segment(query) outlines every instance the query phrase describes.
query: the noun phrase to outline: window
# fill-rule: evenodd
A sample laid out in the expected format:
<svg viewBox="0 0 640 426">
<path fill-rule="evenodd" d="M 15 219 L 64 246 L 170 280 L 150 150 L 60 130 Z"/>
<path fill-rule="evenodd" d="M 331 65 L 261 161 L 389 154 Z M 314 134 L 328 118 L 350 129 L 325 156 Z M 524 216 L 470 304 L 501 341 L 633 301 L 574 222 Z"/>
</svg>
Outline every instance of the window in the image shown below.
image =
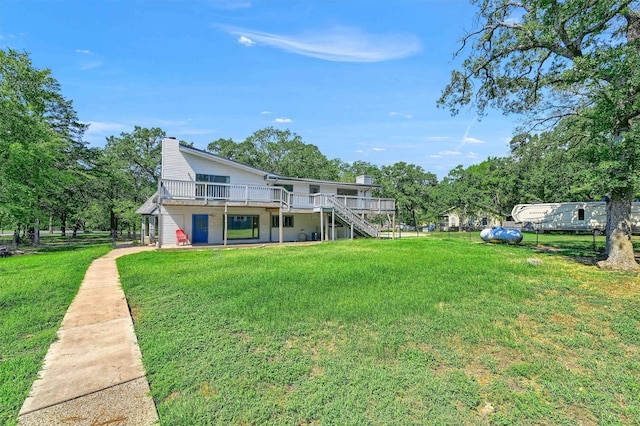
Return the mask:
<svg viewBox="0 0 640 426">
<path fill-rule="evenodd" d="M 228 216 L 227 239 L 259 239 L 259 216 L 232 216 Z"/>
<path fill-rule="evenodd" d="M 320 189 L 319 185 L 309 185 L 309 193 L 311 194 L 315 194 L 320 193 Z"/>
<path fill-rule="evenodd" d="M 284 216 L 283 217 L 283 228 L 293 228 L 294 226 L 294 216 L 288 215 Z M 271 224 L 272 228 L 279 228 L 279 215 L 272 215 L 271 220 Z"/>
<path fill-rule="evenodd" d="M 358 191 L 357 189 L 337 188 L 337 195 L 346 196 L 358 196 Z"/>
<path fill-rule="evenodd" d="M 578 220 L 585 220 L 585 210 L 583 209 L 578 209 Z"/>
<path fill-rule="evenodd" d="M 289 184 L 276 184 L 273 186 L 280 187 L 281 187 L 285 189 L 290 192 L 293 192 L 293 185 Z"/>
<path fill-rule="evenodd" d="M 202 174 L 196 174 L 196 182 L 207 182 L 211 184 L 196 184 L 196 198 L 204 198 L 206 193 L 206 198 L 221 199 L 225 199 L 229 197 L 229 187 L 225 185 L 215 185 L 215 183 L 226 184 L 230 183 L 230 177 L 226 176 Z"/>
</svg>

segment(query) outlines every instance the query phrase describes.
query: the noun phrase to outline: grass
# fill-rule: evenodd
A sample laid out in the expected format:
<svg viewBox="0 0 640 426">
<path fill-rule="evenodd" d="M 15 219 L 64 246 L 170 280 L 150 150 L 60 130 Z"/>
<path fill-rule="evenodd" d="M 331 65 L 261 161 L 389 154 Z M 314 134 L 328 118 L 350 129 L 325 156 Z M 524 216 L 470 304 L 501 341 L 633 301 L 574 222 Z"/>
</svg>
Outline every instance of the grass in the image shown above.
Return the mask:
<svg viewBox="0 0 640 426">
<path fill-rule="evenodd" d="M 108 244 L 113 244 L 113 239 L 109 232 L 97 231 L 84 233 L 80 232 L 74 237 L 69 230 L 65 236 L 59 233 L 50 234 L 46 231 L 41 231 L 40 238 L 40 245 L 36 246 L 32 245 L 29 239 L 21 236 L 18 250 L 29 253 L 38 253 L 68 251 L 74 251 L 81 247 L 87 247 Z M 15 246 L 13 240 L 13 236 L 9 234 L 0 235 L 0 247 L 6 247 L 11 251 L 15 251 Z M 136 244 L 139 238 L 127 238 L 126 235 L 119 235 L 115 243 L 128 243 L 132 242 Z"/>
<path fill-rule="evenodd" d="M 310 246 L 218 251 L 148 252 L 118 259 L 122 282 L 131 306 L 151 390 L 164 424 L 640 424 L 640 305 L 638 275 L 606 272 L 552 254 L 535 252 L 530 248 L 478 244 L 469 240 L 425 238 L 390 241 L 360 240 Z M 531 256 L 543 261 L 538 267 L 526 261 Z"/>
<path fill-rule="evenodd" d="M 109 245 L 89 248 L 69 250 L 64 252 L 0 258 L 0 424 L 16 424 L 18 413 L 36 377 L 51 343 L 55 340 L 57 331 L 66 311 L 76 294 L 86 271 L 92 260 L 110 251 Z"/>
</svg>

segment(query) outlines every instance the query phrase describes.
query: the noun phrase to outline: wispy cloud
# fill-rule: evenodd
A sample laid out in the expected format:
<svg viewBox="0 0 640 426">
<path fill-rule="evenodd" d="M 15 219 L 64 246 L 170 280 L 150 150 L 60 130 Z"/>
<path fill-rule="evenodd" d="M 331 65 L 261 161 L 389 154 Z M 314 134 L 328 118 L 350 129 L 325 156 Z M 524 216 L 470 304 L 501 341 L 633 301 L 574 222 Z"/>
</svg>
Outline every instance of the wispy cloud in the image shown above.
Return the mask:
<svg viewBox="0 0 640 426">
<path fill-rule="evenodd" d="M 248 47 L 250 47 L 255 44 L 255 42 L 249 38 L 245 36 L 240 36 L 237 42 Z"/>
<path fill-rule="evenodd" d="M 428 136 L 424 138 L 425 141 L 430 142 L 441 142 L 453 140 L 452 139 L 450 136 Z"/>
<path fill-rule="evenodd" d="M 131 131 L 133 126 L 121 123 L 92 121 L 87 123 L 89 126 L 84 135 L 84 140 L 92 143 L 99 144 L 104 143 L 106 138 L 110 136 L 116 136 L 123 132 Z"/>
<path fill-rule="evenodd" d="M 412 119 L 413 117 L 413 115 L 412 114 L 408 114 L 396 112 L 390 112 L 387 114 L 391 117 L 399 117 L 408 119 Z"/>
<path fill-rule="evenodd" d="M 415 35 L 407 34 L 370 34 L 356 28 L 346 27 L 336 27 L 323 31 L 294 35 L 283 35 L 235 27 L 214 24 L 213 26 L 234 35 L 239 36 L 238 42 L 246 46 L 265 45 L 293 53 L 329 61 L 350 62 L 377 62 L 403 58 L 417 54 L 421 49 L 421 43 Z"/>
<path fill-rule="evenodd" d="M 382 152 L 387 150 L 384 148 L 379 147 L 375 147 L 370 150 L 377 152 Z"/>
<path fill-rule="evenodd" d="M 86 54 L 88 55 L 93 53 L 89 50 L 85 49 L 76 49 L 75 52 L 81 54 Z"/>
<path fill-rule="evenodd" d="M 484 141 L 476 138 L 470 137 L 465 137 L 462 142 L 465 144 L 483 144 L 486 142 Z"/>
<path fill-rule="evenodd" d="M 274 122 L 279 123 L 292 123 L 293 121 L 292 119 L 288 118 L 276 118 L 274 121 Z"/>
<path fill-rule="evenodd" d="M 80 64 L 80 69 L 83 70 L 89 70 L 101 67 L 103 64 L 103 62 L 101 61 L 90 61 L 92 62 L 87 62 Z"/>
<path fill-rule="evenodd" d="M 108 132 L 121 132 L 125 130 L 130 128 L 130 126 L 121 123 L 103 122 L 92 121 L 85 124 L 89 124 L 89 128 L 87 130 L 85 134 L 96 134 L 96 133 L 100 134 Z"/>
<path fill-rule="evenodd" d="M 263 111 L 259 114 L 265 115 L 269 115 L 273 113 L 269 111 L 264 110 L 266 111 Z"/>
<path fill-rule="evenodd" d="M 460 143 L 456 149 L 459 150 L 464 146 L 468 144 L 484 144 L 485 142 L 479 139 L 475 138 L 469 136 L 469 134 L 473 125 L 474 125 L 477 120 L 477 116 L 476 116 L 467 127 L 465 131 L 464 135 L 460 142 Z"/>
<path fill-rule="evenodd" d="M 439 152 L 439 155 L 444 156 L 454 156 L 461 155 L 461 152 L 457 150 L 444 150 Z"/>
</svg>

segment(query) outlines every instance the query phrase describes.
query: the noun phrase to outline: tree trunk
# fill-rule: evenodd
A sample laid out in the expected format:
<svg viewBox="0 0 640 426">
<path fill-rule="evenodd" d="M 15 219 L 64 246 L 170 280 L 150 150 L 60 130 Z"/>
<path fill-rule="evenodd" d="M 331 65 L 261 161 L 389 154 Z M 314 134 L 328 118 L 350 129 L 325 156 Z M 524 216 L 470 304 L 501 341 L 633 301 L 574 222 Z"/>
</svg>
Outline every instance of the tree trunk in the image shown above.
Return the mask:
<svg viewBox="0 0 640 426">
<path fill-rule="evenodd" d="M 607 202 L 606 253 L 607 259 L 598 263 L 598 266 L 605 269 L 624 270 L 640 270 L 640 265 L 636 262 L 631 237 L 631 205 L 633 198 L 633 190 L 629 188 L 615 191 Z"/>
<path fill-rule="evenodd" d="M 66 236 L 66 229 L 67 215 L 66 213 L 62 213 L 60 214 L 61 226 L 61 234 L 62 236 Z"/>
</svg>

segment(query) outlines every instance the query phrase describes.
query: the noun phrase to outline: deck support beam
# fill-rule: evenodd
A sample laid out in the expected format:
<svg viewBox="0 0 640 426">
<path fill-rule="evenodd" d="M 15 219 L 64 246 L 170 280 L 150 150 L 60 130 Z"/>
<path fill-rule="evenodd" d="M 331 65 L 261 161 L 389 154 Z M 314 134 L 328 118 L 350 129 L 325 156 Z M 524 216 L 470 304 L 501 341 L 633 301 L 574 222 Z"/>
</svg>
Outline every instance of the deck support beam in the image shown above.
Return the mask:
<svg viewBox="0 0 640 426">
<path fill-rule="evenodd" d="M 224 219 L 223 238 L 223 246 L 227 246 L 228 228 L 228 208 L 227 204 L 225 204 L 224 215 Z"/>
<path fill-rule="evenodd" d="M 282 244 L 283 242 L 283 211 L 282 206 L 280 206 L 279 211 L 279 243 Z"/>
</svg>

